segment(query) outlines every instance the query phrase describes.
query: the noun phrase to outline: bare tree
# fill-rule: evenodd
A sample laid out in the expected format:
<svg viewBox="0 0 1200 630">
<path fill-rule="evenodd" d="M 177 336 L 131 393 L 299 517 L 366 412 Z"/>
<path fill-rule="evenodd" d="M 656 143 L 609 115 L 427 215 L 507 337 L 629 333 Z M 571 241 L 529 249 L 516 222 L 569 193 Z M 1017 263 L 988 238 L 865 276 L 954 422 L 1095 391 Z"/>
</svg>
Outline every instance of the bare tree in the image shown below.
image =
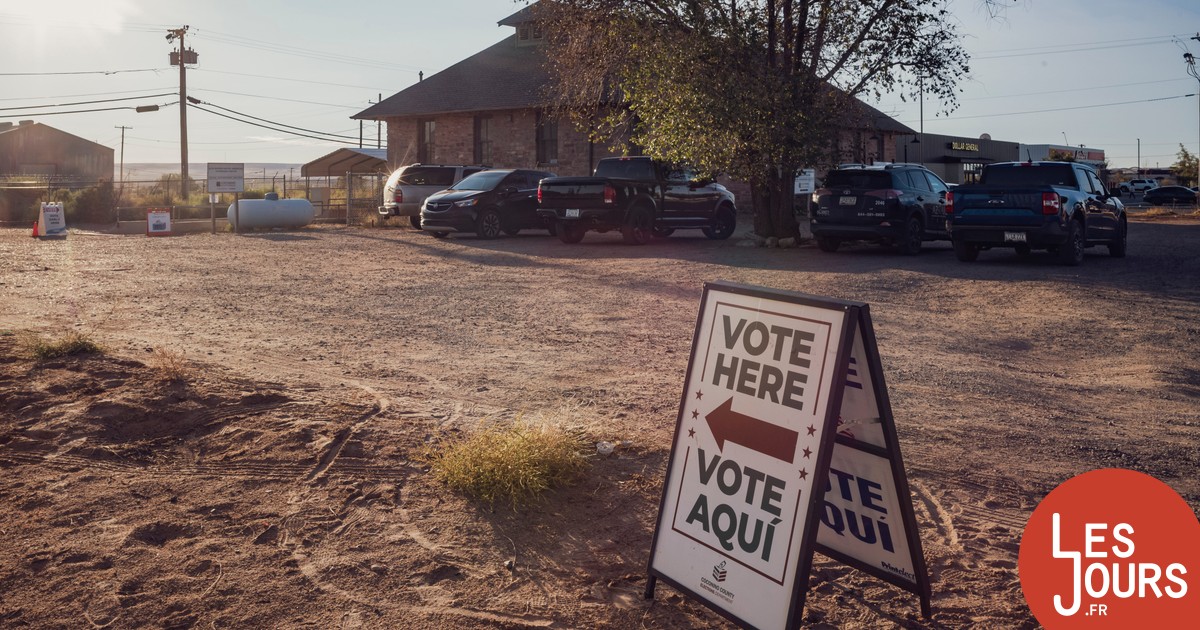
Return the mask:
<svg viewBox="0 0 1200 630">
<path fill-rule="evenodd" d="M 953 109 L 957 82 L 968 70 L 967 60 L 943 0 L 544 0 L 535 8 L 550 38 L 549 70 L 554 83 L 546 93 L 552 107 L 594 134 L 592 139 L 632 143 L 651 156 L 693 163 L 752 183 L 756 233 L 763 236 L 791 236 L 797 231 L 792 204 L 792 181 L 800 167 L 831 165 L 838 156 L 842 129 L 873 126 L 873 121 L 863 121 L 856 97 L 892 93 L 913 99 L 921 92 Z"/>
</svg>

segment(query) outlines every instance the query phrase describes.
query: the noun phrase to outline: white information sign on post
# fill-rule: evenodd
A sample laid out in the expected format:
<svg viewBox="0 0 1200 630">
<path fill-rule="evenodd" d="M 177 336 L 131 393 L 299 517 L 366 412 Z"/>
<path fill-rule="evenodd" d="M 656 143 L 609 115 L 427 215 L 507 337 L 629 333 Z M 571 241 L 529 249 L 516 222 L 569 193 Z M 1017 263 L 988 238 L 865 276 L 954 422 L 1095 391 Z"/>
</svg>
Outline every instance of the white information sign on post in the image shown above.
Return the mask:
<svg viewBox="0 0 1200 630">
<path fill-rule="evenodd" d="M 207 163 L 207 193 L 237 193 L 244 192 L 244 163 Z"/>
<path fill-rule="evenodd" d="M 923 614 L 929 615 L 929 587 L 867 305 L 731 283 L 710 283 L 704 288 L 649 564 L 648 598 L 660 578 L 745 628 L 795 629 L 800 626 L 814 550 L 821 552 L 920 595 Z"/>
<path fill-rule="evenodd" d="M 650 563 L 651 575 L 687 592 L 730 619 L 754 628 L 793 628 L 798 623 L 809 571 L 818 516 L 813 498 L 822 492 L 836 423 L 837 374 L 845 369 L 849 303 L 838 303 L 739 285 L 716 283 L 705 287 Z"/>
</svg>

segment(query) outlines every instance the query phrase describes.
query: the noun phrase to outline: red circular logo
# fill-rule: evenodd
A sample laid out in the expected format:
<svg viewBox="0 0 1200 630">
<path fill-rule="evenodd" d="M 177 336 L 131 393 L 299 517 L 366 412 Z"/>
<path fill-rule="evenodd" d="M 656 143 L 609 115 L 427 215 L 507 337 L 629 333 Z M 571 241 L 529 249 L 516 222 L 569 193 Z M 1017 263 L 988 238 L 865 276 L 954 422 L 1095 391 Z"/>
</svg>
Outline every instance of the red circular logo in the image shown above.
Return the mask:
<svg viewBox="0 0 1200 630">
<path fill-rule="evenodd" d="M 1200 621 L 1200 522 L 1188 504 L 1166 484 L 1143 473 L 1120 469 L 1106 469 L 1087 472 L 1066 481 L 1045 497 L 1034 511 L 1024 532 L 1019 553 L 1019 574 L 1024 595 L 1035 617 L 1049 630 L 1080 628 L 1196 628 Z"/>
</svg>

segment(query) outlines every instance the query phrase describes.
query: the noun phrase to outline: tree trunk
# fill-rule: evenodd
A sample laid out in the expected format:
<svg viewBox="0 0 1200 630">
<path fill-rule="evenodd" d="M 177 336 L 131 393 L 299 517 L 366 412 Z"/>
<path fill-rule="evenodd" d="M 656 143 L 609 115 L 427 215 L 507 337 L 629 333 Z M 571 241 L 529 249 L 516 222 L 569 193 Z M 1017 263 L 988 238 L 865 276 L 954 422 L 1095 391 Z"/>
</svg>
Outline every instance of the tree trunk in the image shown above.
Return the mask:
<svg viewBox="0 0 1200 630">
<path fill-rule="evenodd" d="M 800 235 L 794 211 L 794 183 L 791 177 L 781 175 L 773 169 L 765 174 L 764 181 L 752 185 L 752 198 L 754 206 L 754 230 L 757 235 L 764 238 L 795 238 Z"/>
</svg>

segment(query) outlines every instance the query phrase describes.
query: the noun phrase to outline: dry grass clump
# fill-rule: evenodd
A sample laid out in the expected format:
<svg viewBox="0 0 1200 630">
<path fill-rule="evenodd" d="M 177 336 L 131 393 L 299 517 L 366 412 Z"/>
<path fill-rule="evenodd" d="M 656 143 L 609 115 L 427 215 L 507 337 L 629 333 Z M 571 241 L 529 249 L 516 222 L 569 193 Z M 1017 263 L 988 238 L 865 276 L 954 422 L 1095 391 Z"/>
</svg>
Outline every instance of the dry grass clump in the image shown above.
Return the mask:
<svg viewBox="0 0 1200 630">
<path fill-rule="evenodd" d="M 194 368 L 186 358 L 185 353 L 164 348 L 154 348 L 150 358 L 150 366 L 155 370 L 158 380 L 169 382 L 185 382 L 191 380 L 195 372 Z"/>
<path fill-rule="evenodd" d="M 28 353 L 37 359 L 49 359 L 82 354 L 100 354 L 104 352 L 103 348 L 84 333 L 76 331 L 70 331 L 56 339 L 48 339 L 38 334 L 27 334 L 20 342 Z"/>
<path fill-rule="evenodd" d="M 489 504 L 507 503 L 516 508 L 534 501 L 545 491 L 570 484 L 580 478 L 587 469 L 590 446 L 582 430 L 569 428 L 545 419 L 530 421 L 519 418 L 510 425 L 484 428 L 464 439 L 432 447 L 427 454 L 435 476 L 452 489 Z"/>
</svg>

